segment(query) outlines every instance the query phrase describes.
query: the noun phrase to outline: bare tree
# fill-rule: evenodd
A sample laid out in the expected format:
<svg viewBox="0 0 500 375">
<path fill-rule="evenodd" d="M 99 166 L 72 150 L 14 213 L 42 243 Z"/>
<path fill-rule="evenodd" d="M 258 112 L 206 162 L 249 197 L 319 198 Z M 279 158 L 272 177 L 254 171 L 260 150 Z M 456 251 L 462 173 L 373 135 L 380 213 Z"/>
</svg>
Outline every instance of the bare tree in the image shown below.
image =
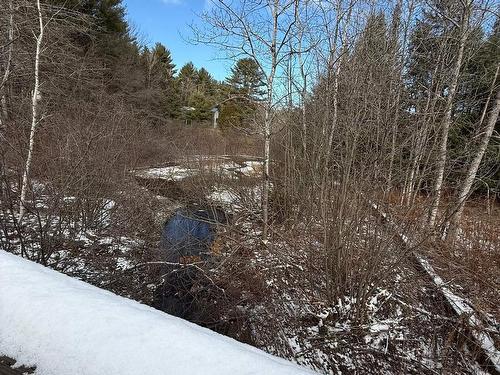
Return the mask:
<svg viewBox="0 0 500 375">
<path fill-rule="evenodd" d="M 459 80 L 461 69 L 463 62 L 465 46 L 470 32 L 470 20 L 472 9 L 472 1 L 468 0 L 461 3 L 461 13 L 458 23 L 454 21 L 447 15 L 443 14 L 448 20 L 452 20 L 459 33 L 458 48 L 452 72 L 447 94 L 444 115 L 441 124 L 441 131 L 436 166 L 436 175 L 433 187 L 433 193 L 432 202 L 429 210 L 428 223 L 429 227 L 433 227 L 435 223 L 442 193 L 444 175 L 447 159 L 448 137 L 449 131 L 452 121 L 452 111 Z"/>
<path fill-rule="evenodd" d="M 352 11 L 357 0 L 350 0 L 343 10 L 343 0 L 338 0 L 336 6 L 336 11 L 335 30 L 333 34 L 333 40 L 329 39 L 328 45 L 330 50 L 330 54 L 328 64 L 329 67 L 328 72 L 333 75 L 333 82 L 331 90 L 328 90 L 329 96 L 331 91 L 331 98 L 333 109 L 332 117 L 327 119 L 327 137 L 328 141 L 326 149 L 325 162 L 325 166 L 329 161 L 333 145 L 333 141 L 338 119 L 338 103 L 339 77 L 345 58 L 349 41 L 347 37 L 351 19 Z M 324 23 L 327 35 L 331 34 L 328 29 L 329 27 L 326 19 Z M 340 39 L 340 48 L 337 47 Z"/>
<path fill-rule="evenodd" d="M 31 166 L 34 149 L 36 129 L 40 121 L 38 111 L 38 107 L 41 96 L 40 93 L 40 82 L 39 78 L 40 72 L 40 60 L 44 31 L 44 26 L 41 7 L 40 0 L 36 0 L 38 15 L 39 29 L 39 33 L 36 39 L 36 46 L 34 70 L 34 86 L 32 96 L 32 118 L 28 149 L 28 153 L 24 170 L 21 189 L 19 208 L 19 221 L 21 221 L 25 212 L 25 206 L 29 175 Z"/>
<path fill-rule="evenodd" d="M 486 150 L 496 125 L 500 110 L 500 90 L 498 90 L 495 97 L 494 103 L 489 115 L 488 121 L 485 128 L 482 132 L 482 136 L 476 153 L 468 167 L 465 178 L 460 188 L 451 214 L 447 219 L 444 226 L 443 239 L 451 236 L 452 240 L 455 236 L 457 227 L 460 222 L 466 201 L 471 191 L 472 186 L 476 178 L 477 172 Z M 500 64 L 497 66 L 490 94 L 485 104 L 479 123 L 479 128 L 481 128 L 486 115 L 490 100 L 494 91 L 500 67 Z"/>
<path fill-rule="evenodd" d="M 1 47 L 7 48 L 7 55 L 2 80 L 0 83 L 0 105 L 1 109 L 0 116 L 0 135 L 4 125 L 3 122 L 7 120 L 8 115 L 6 95 L 6 88 L 10 75 L 11 70 L 12 54 L 13 50 L 14 28 L 14 11 L 13 7 L 12 0 L 9 0 L 8 4 L 9 8 L 8 37 L 6 45 Z"/>
<path fill-rule="evenodd" d="M 146 86 L 147 88 L 151 88 L 152 73 L 154 69 L 158 62 L 158 56 L 156 52 L 156 49 L 153 49 L 146 54 L 147 70 L 147 79 Z"/>
<path fill-rule="evenodd" d="M 280 99 L 276 92 L 278 73 L 290 54 L 289 46 L 297 20 L 298 0 L 268 0 L 264 2 L 254 0 L 242 2 L 238 4 L 225 0 L 213 0 L 211 9 L 201 16 L 210 28 L 203 30 L 194 30 L 196 41 L 214 44 L 225 49 L 231 57 L 246 56 L 255 60 L 265 77 L 266 91 L 266 97 L 263 106 L 264 117 L 261 129 L 264 141 L 264 153 L 262 203 L 262 213 L 263 227 L 262 240 L 267 243 L 269 232 L 269 196 L 270 186 L 271 140 L 275 125 L 275 108 Z"/>
</svg>

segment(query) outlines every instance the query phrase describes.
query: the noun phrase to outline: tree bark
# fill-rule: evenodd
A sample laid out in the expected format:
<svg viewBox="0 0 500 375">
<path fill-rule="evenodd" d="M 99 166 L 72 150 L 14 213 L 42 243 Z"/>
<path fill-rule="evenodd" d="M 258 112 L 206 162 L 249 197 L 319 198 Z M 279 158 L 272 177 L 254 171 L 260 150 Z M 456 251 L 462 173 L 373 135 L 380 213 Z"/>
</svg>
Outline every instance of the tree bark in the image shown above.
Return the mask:
<svg viewBox="0 0 500 375">
<path fill-rule="evenodd" d="M 465 45 L 468 35 L 468 28 L 469 12 L 470 2 L 464 5 L 464 11 L 460 26 L 460 35 L 458 51 L 453 70 L 453 72 L 445 107 L 445 113 L 442 121 L 441 132 L 441 137 L 438 152 L 436 177 L 433 188 L 433 196 L 429 212 L 428 221 L 428 226 L 432 228 L 435 224 L 441 197 L 444 174 L 447 158 L 447 144 L 449 131 L 451 123 L 453 104 L 458 84 L 464 53 Z"/>
<path fill-rule="evenodd" d="M 270 179 L 270 170 L 269 166 L 270 162 L 270 149 L 272 120 L 272 109 L 274 89 L 273 84 L 277 66 L 277 46 L 278 24 L 278 14 L 279 0 L 274 0 L 274 4 L 272 12 L 273 22 L 272 40 L 270 49 L 271 55 L 271 67 L 267 82 L 267 99 L 265 109 L 264 136 L 264 146 L 263 181 L 262 209 L 263 215 L 263 228 L 262 239 L 264 243 L 267 243 L 269 233 L 269 201 Z"/>
<path fill-rule="evenodd" d="M 476 178 L 477 172 L 494 130 L 500 111 L 500 90 L 498 90 L 496 95 L 494 104 L 489 115 L 489 119 L 480 142 L 477 152 L 468 168 L 465 179 L 459 191 L 453 211 L 445 224 L 442 238 L 444 239 L 449 238 L 453 240 L 456 235 L 457 226 L 459 225 L 466 201 L 471 191 L 472 186 Z M 479 125 L 481 126 L 487 111 L 489 100 L 494 89 L 500 67 L 500 63 L 497 67 L 489 97 L 484 109 Z"/>
<path fill-rule="evenodd" d="M 35 81 L 34 84 L 34 88 L 32 96 L 32 119 L 27 158 L 23 175 L 20 198 L 19 221 L 21 221 L 25 213 L 26 196 L 28 187 L 29 175 L 33 156 L 35 135 L 38 123 L 38 107 L 40 96 L 39 68 L 40 62 L 40 57 L 44 31 L 43 19 L 41 9 L 40 0 L 36 0 L 38 14 L 39 28 L 39 34 L 36 39 L 35 67 L 34 72 Z"/>
<path fill-rule="evenodd" d="M 11 63 L 12 59 L 13 43 L 14 19 L 14 13 L 13 9 L 12 0 L 9 0 L 9 17 L 8 40 L 8 45 L 7 56 L 4 74 L 1 81 L 0 86 L 0 104 L 1 108 L 0 119 L 0 135 L 3 131 L 4 123 L 8 117 L 7 103 L 6 96 L 6 86 L 9 79 Z"/>
<path fill-rule="evenodd" d="M 328 141 L 325 158 L 325 170 L 329 162 L 330 157 L 333 145 L 333 141 L 338 119 L 338 102 L 339 78 L 344 58 L 345 52 L 348 46 L 347 39 L 347 33 L 351 17 L 353 5 L 353 0 L 351 0 L 348 7 L 345 24 L 340 33 L 340 37 L 342 40 L 342 45 L 338 57 L 332 56 L 333 60 L 337 59 L 336 65 L 334 69 L 333 94 L 333 116 L 328 136 Z M 334 45 L 336 50 L 338 31 L 341 21 L 340 11 L 341 7 L 341 3 L 339 1 L 337 12 L 338 13 L 337 20 L 337 27 L 334 40 Z"/>
</svg>

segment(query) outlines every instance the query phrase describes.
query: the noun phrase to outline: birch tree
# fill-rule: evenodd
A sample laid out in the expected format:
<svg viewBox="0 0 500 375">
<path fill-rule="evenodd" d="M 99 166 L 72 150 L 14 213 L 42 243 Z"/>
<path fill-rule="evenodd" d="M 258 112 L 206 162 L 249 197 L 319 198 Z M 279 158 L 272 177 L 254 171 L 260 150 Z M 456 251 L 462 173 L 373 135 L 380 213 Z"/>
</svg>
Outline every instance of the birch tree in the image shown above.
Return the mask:
<svg viewBox="0 0 500 375">
<path fill-rule="evenodd" d="M 345 55 L 348 47 L 348 43 L 347 32 L 349 28 L 353 8 L 356 2 L 355 0 L 350 0 L 345 9 L 342 9 L 342 1 L 339 0 L 336 8 L 336 26 L 334 34 L 334 38 L 330 46 L 331 54 L 329 64 L 333 73 L 332 101 L 333 107 L 333 112 L 331 122 L 329 120 L 328 142 L 326 152 L 325 163 L 328 163 L 333 145 L 333 140 L 338 119 L 338 102 L 339 78 L 344 60 Z M 336 55 L 338 40 L 339 37 L 341 46 L 337 56 Z"/>
<path fill-rule="evenodd" d="M 457 22 L 450 17 L 446 13 L 441 13 L 443 17 L 452 22 L 454 26 L 458 29 L 458 48 L 448 88 L 443 118 L 441 124 L 441 131 L 438 151 L 436 163 L 436 171 L 435 180 L 433 185 L 432 200 L 428 217 L 428 224 L 430 228 L 434 227 L 439 207 L 442 191 L 444 175 L 447 160 L 448 136 L 452 120 L 452 111 L 463 61 L 466 42 L 470 31 L 469 25 L 471 16 L 472 0 L 467 0 L 461 3 L 461 12 L 459 21 Z"/>
<path fill-rule="evenodd" d="M 269 204 L 270 182 L 271 144 L 275 118 L 274 110 L 279 100 L 276 96 L 277 78 L 282 65 L 290 54 L 289 47 L 297 21 L 298 0 L 268 0 L 263 2 L 258 0 L 250 0 L 242 2 L 235 2 L 228 0 L 212 0 L 210 10 L 204 13 L 202 17 L 208 27 L 202 30 L 194 28 L 195 41 L 213 44 L 226 50 L 230 58 L 248 57 L 253 59 L 258 65 L 265 79 L 266 95 L 262 105 L 263 113 L 263 123 L 261 127 L 264 144 L 264 150 L 262 200 L 262 219 L 263 223 L 262 240 L 267 243 L 269 232 Z"/>
<path fill-rule="evenodd" d="M 478 170 L 491 138 L 500 112 L 500 90 L 497 90 L 492 108 L 490 112 L 486 126 L 482 133 L 481 139 L 475 155 L 468 167 L 465 178 L 460 188 L 451 214 L 448 218 L 444 226 L 443 239 L 450 237 L 454 239 L 457 227 L 460 222 L 466 201 L 470 193 L 477 174 Z M 481 127 L 485 118 L 490 100 L 495 88 L 500 68 L 500 64 L 498 64 L 496 70 L 493 83 L 491 89 L 490 94 L 486 103 L 478 126 Z"/>
<path fill-rule="evenodd" d="M 39 28 L 39 32 L 36 38 L 36 45 L 34 71 L 34 86 L 32 96 L 32 105 L 31 103 L 32 114 L 31 127 L 29 139 L 28 152 L 24 170 L 21 188 L 19 210 L 19 221 L 21 221 L 25 213 L 26 196 L 28 187 L 29 176 L 32 160 L 34 150 L 36 130 L 40 120 L 38 110 L 40 98 L 40 82 L 39 78 L 40 72 L 40 58 L 42 47 L 44 32 L 44 27 L 40 0 L 36 0 Z"/>
</svg>

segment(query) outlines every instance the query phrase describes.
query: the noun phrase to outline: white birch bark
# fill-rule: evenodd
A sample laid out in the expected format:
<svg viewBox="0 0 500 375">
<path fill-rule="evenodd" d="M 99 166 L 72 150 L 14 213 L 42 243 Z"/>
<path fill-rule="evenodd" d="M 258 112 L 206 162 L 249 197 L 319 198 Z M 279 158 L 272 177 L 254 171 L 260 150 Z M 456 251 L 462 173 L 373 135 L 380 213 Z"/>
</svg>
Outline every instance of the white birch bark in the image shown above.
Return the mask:
<svg viewBox="0 0 500 375">
<path fill-rule="evenodd" d="M 24 170 L 21 189 L 19 213 L 19 221 L 21 221 L 25 213 L 26 196 L 28 187 L 29 175 L 33 156 L 35 136 L 38 123 L 38 107 L 40 96 L 39 68 L 40 62 L 40 57 L 44 31 L 43 19 L 41 9 L 40 0 L 36 0 L 38 14 L 39 28 L 39 33 L 36 39 L 35 66 L 34 71 L 35 82 L 34 83 L 34 88 L 32 96 L 32 118 L 27 158 Z"/>
<path fill-rule="evenodd" d="M 272 109 L 274 89 L 274 78 L 276 73 L 277 63 L 277 47 L 278 25 L 278 14 L 279 0 L 274 0 L 273 10 L 272 8 L 273 25 L 271 46 L 270 50 L 271 54 L 271 66 L 269 75 L 267 81 L 267 99 L 265 109 L 264 134 L 264 146 L 263 181 L 262 207 L 263 217 L 263 228 L 262 239 L 264 243 L 267 243 L 269 233 L 269 201 L 270 179 L 270 170 L 269 166 L 270 162 L 270 149 L 272 120 Z"/>
<path fill-rule="evenodd" d="M 460 35 L 458 51 L 454 66 L 445 107 L 445 111 L 441 127 L 441 136 L 438 151 L 436 172 L 436 176 L 433 188 L 433 196 L 429 212 L 428 221 L 428 226 L 432 228 L 435 224 L 441 197 L 445 168 L 447 160 L 447 146 L 449 130 L 451 125 L 451 121 L 453 104 L 458 84 L 463 58 L 465 46 L 468 34 L 468 28 L 469 12 L 470 2 L 464 5 L 464 11 L 460 26 Z"/>
<path fill-rule="evenodd" d="M 454 239 L 456 232 L 456 227 L 460 222 L 466 201 L 471 191 L 472 186 L 476 178 L 477 172 L 494 130 L 500 111 L 500 90 L 498 90 L 493 107 L 490 112 L 488 120 L 476 154 L 468 167 L 465 179 L 458 193 L 454 211 L 450 216 L 445 224 L 443 235 L 443 240 L 448 236 Z M 500 68 L 500 63 L 497 67 L 490 94 L 493 92 Z M 479 124 L 481 126 L 486 114 L 489 103 L 489 98 L 486 104 Z"/>
</svg>

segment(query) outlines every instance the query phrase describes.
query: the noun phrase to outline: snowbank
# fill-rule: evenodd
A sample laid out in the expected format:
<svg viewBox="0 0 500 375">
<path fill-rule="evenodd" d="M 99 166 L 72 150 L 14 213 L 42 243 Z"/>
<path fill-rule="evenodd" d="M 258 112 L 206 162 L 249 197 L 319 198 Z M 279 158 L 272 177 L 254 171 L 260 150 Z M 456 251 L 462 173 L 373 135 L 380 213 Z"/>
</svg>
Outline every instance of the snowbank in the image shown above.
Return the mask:
<svg viewBox="0 0 500 375">
<path fill-rule="evenodd" d="M 113 294 L 0 250 L 0 355 L 6 355 L 15 359 L 21 364 L 37 366 L 36 375 L 84 375 L 170 374 L 174 375 L 195 374 L 213 375 L 257 374 L 276 375 L 313 374 L 307 370 L 254 348 L 128 299 Z"/>
</svg>

